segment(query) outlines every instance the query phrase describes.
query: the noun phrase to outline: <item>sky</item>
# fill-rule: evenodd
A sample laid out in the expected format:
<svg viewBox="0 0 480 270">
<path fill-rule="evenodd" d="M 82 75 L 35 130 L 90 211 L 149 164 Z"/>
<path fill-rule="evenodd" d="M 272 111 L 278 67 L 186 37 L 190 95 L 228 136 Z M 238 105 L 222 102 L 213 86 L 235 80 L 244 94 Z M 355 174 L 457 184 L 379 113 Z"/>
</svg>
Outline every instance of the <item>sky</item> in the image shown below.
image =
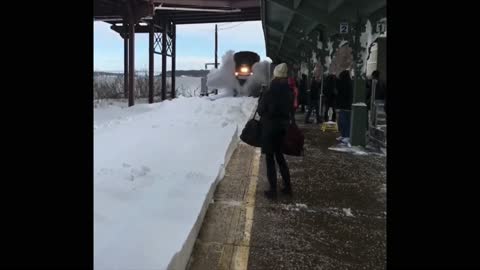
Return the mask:
<svg viewBox="0 0 480 270">
<path fill-rule="evenodd" d="M 188 70 L 192 69 L 197 70 L 205 68 L 205 63 L 213 63 L 214 59 L 215 23 L 203 24 L 177 25 L 176 56 L 176 70 Z M 261 21 L 218 23 L 218 60 L 221 64 L 221 57 L 227 50 L 241 51 L 247 50 L 257 52 L 263 60 L 266 57 L 264 36 Z M 118 33 L 110 29 L 110 24 L 102 22 L 94 22 L 94 71 L 123 72 L 123 40 Z M 148 34 L 136 34 L 135 39 L 135 67 L 137 71 L 148 70 Z M 161 55 L 155 54 L 154 63 L 155 74 L 161 73 Z M 167 56 L 167 70 L 171 69 L 171 58 Z"/>
</svg>

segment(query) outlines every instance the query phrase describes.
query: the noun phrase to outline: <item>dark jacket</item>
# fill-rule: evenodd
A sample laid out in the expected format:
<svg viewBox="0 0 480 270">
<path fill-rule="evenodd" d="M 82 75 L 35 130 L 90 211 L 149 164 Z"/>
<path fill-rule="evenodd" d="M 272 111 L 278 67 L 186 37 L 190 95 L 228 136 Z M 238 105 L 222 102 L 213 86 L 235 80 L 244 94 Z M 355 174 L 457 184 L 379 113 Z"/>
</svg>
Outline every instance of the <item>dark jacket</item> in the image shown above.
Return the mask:
<svg viewBox="0 0 480 270">
<path fill-rule="evenodd" d="M 314 79 L 313 78 L 311 83 L 310 90 L 310 101 L 319 100 L 320 96 L 321 89 L 321 85 L 322 81 L 321 80 L 317 81 Z"/>
<path fill-rule="evenodd" d="M 336 108 L 342 110 L 351 110 L 351 106 L 353 101 L 353 83 L 350 77 L 349 71 L 343 71 L 339 76 L 338 80 L 336 82 L 337 95 L 336 96 Z"/>
<path fill-rule="evenodd" d="M 300 79 L 298 84 L 299 86 L 299 100 L 298 98 L 299 104 L 307 104 L 308 99 L 307 96 L 307 84 L 306 77 L 303 77 L 302 75 L 302 79 Z"/>
<path fill-rule="evenodd" d="M 330 101 L 333 101 L 335 96 L 336 78 L 334 75 L 328 75 L 325 79 L 325 83 L 323 91 L 324 98 Z"/>
<path fill-rule="evenodd" d="M 289 124 L 289 120 L 293 117 L 294 112 L 293 103 L 293 94 L 286 79 L 275 79 L 271 82 L 270 89 L 265 92 L 259 102 L 258 108 L 258 112 L 261 117 L 260 122 L 262 130 L 262 153 L 271 153 L 280 151 L 281 146 Z"/>
</svg>

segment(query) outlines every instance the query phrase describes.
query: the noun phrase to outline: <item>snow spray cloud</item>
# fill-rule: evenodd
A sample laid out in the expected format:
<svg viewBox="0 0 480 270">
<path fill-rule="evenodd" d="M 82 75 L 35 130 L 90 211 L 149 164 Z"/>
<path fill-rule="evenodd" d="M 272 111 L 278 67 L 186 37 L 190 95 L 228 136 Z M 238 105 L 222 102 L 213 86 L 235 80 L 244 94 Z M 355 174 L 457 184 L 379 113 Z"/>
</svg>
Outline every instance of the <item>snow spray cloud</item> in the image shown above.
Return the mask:
<svg viewBox="0 0 480 270">
<path fill-rule="evenodd" d="M 252 69 L 253 75 L 249 76 L 243 87 L 240 92 L 243 95 L 248 96 L 249 94 L 260 90 L 262 84 L 268 85 L 268 73 L 270 64 L 271 63 L 265 60 L 255 63 L 252 67 Z"/>
<path fill-rule="evenodd" d="M 233 96 L 233 89 L 237 88 L 238 82 L 236 79 L 234 74 L 235 70 L 235 64 L 233 56 L 235 51 L 229 49 L 222 57 L 222 62 L 219 69 L 212 69 L 207 76 L 207 87 L 210 89 L 219 89 L 219 95 L 223 95 L 227 94 L 229 96 Z"/>
<path fill-rule="evenodd" d="M 222 57 L 222 63 L 218 69 L 212 69 L 207 76 L 207 87 L 210 89 L 219 89 L 219 93 L 218 97 L 230 96 L 234 96 L 234 89 L 236 89 L 239 96 L 248 96 L 254 90 L 261 87 L 262 84 L 267 84 L 268 76 L 268 69 L 270 64 L 271 63 L 265 60 L 254 64 L 252 68 L 253 75 L 249 76 L 244 85 L 242 87 L 234 75 L 235 72 L 234 51 L 229 49 Z"/>
</svg>

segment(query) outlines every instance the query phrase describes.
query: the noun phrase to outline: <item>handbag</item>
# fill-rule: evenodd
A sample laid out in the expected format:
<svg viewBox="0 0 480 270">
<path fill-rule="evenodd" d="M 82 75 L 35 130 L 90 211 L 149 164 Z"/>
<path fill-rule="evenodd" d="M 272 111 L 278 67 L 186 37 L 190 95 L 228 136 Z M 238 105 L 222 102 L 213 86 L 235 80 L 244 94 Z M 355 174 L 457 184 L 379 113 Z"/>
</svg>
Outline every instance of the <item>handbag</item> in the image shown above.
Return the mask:
<svg viewBox="0 0 480 270">
<path fill-rule="evenodd" d="M 256 147 L 261 147 L 261 130 L 260 121 L 255 119 L 256 114 L 257 116 L 258 110 L 256 110 L 254 114 L 253 118 L 248 121 L 243 129 L 241 134 L 240 137 L 241 140 L 249 145 Z"/>
<path fill-rule="evenodd" d="M 298 127 L 294 120 L 291 119 L 291 121 L 289 121 L 289 125 L 281 148 L 282 153 L 287 155 L 294 156 L 303 156 L 304 154 L 304 135 L 303 133 Z"/>
</svg>

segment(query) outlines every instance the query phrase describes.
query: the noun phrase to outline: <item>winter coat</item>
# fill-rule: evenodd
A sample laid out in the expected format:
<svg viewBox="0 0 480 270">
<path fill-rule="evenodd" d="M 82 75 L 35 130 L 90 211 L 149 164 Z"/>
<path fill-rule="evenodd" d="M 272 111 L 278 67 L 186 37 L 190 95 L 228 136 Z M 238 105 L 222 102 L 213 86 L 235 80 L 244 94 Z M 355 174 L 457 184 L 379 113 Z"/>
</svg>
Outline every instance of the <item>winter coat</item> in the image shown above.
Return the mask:
<svg viewBox="0 0 480 270">
<path fill-rule="evenodd" d="M 335 103 L 337 109 L 344 110 L 351 110 L 351 106 L 353 101 L 353 83 L 350 77 L 349 71 L 345 70 L 340 74 L 338 79 L 336 81 L 336 86 L 337 94 L 335 100 L 336 105 Z"/>
<path fill-rule="evenodd" d="M 321 80 L 317 81 L 318 80 L 313 79 L 311 83 L 310 90 L 310 101 L 319 100 L 320 96 L 321 89 L 321 85 L 322 81 Z"/>
<path fill-rule="evenodd" d="M 336 77 L 333 75 L 328 75 L 325 79 L 325 83 L 323 91 L 324 98 L 330 102 L 332 102 L 334 99 L 335 95 L 335 91 Z"/>
<path fill-rule="evenodd" d="M 262 153 L 270 153 L 279 152 L 291 118 L 294 114 L 293 101 L 294 97 L 288 83 L 287 79 L 274 79 L 271 83 L 269 90 L 266 91 L 259 102 L 258 108 L 258 112 L 261 117 L 260 121 L 261 127 L 261 131 Z"/>
<path fill-rule="evenodd" d="M 302 78 L 302 79 L 298 81 L 300 82 L 298 83 L 299 87 L 299 104 L 302 105 L 302 104 L 304 105 L 308 103 L 307 90 L 307 84 L 306 79 Z"/>
</svg>

